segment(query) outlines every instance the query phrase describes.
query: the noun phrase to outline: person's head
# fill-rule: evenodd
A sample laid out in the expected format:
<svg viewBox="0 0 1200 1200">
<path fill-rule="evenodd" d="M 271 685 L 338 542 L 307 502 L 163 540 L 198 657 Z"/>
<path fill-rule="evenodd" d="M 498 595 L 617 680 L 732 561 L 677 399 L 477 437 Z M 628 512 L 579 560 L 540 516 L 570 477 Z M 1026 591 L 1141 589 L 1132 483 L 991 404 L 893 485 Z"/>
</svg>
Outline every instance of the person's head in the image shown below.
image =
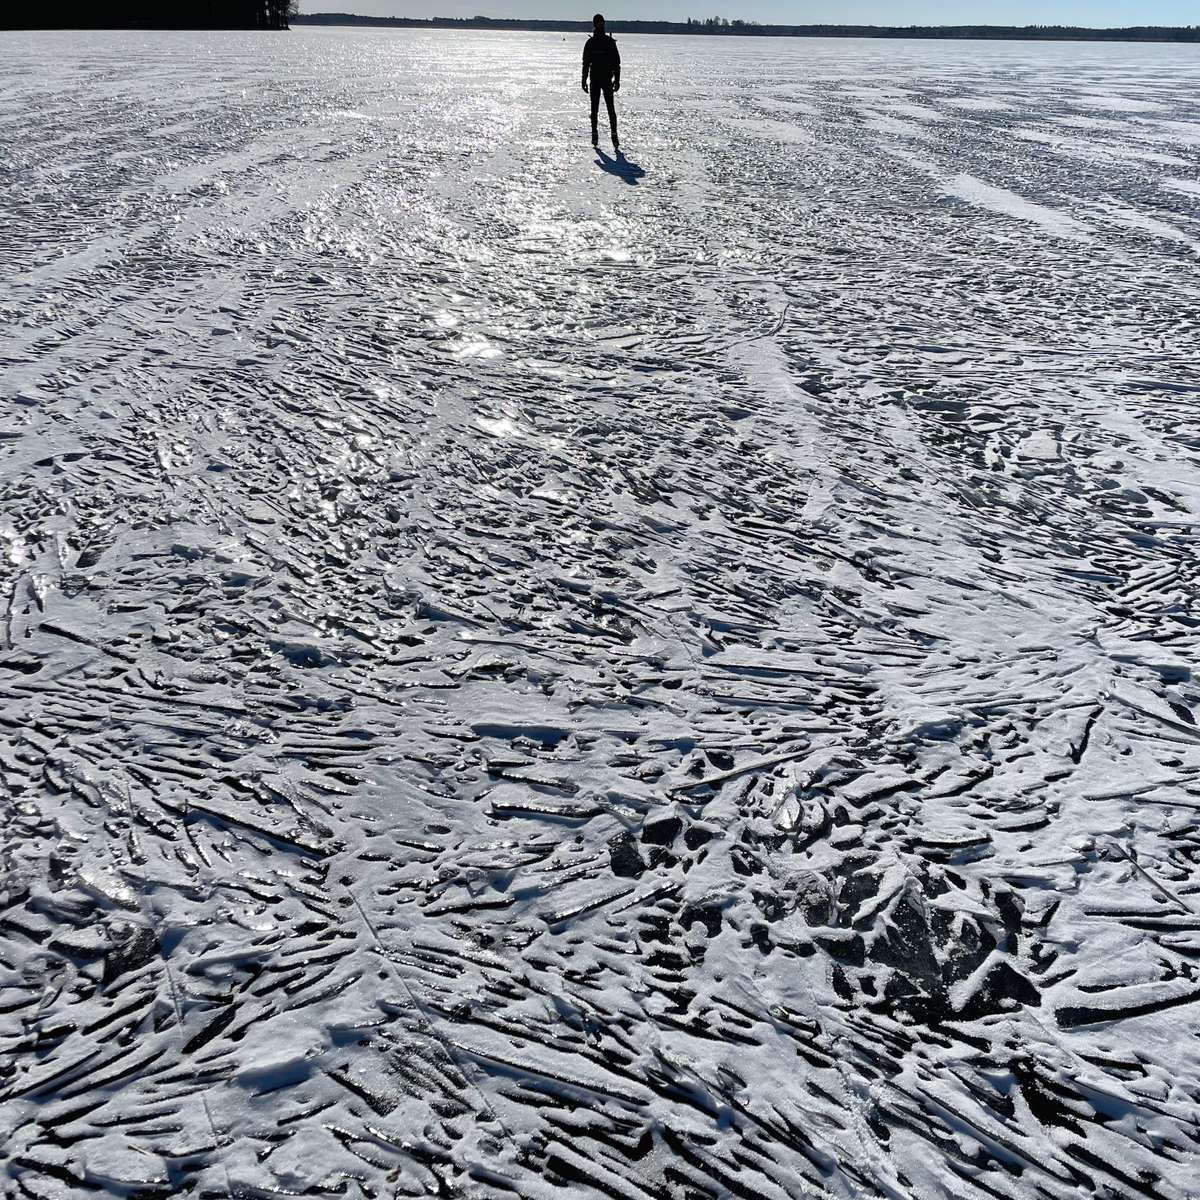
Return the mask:
<svg viewBox="0 0 1200 1200">
<path fill-rule="evenodd" d="M 602 34 L 605 32 L 605 19 L 602 14 L 596 13 L 593 17 L 593 28 L 595 33 Z"/>
</svg>

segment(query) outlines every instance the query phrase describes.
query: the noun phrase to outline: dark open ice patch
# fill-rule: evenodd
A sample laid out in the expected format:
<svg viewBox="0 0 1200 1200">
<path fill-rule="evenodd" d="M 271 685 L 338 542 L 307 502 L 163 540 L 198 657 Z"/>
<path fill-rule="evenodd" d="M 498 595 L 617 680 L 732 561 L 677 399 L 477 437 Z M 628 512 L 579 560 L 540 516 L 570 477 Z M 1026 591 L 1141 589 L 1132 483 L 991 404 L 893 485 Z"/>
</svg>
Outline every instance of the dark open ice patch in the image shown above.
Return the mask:
<svg viewBox="0 0 1200 1200">
<path fill-rule="evenodd" d="M 640 877 L 646 871 L 646 863 L 638 852 L 636 839 L 633 834 L 627 832 L 618 835 L 609 842 L 609 849 L 611 869 L 614 875 L 632 878 Z"/>
<path fill-rule="evenodd" d="M 554 748 L 565 738 L 569 736 L 569 730 L 549 726 L 527 725 L 507 725 L 498 723 L 476 722 L 471 727 L 473 733 L 479 737 L 487 737 L 511 742 L 521 738 L 537 743 L 546 748 Z"/>
</svg>

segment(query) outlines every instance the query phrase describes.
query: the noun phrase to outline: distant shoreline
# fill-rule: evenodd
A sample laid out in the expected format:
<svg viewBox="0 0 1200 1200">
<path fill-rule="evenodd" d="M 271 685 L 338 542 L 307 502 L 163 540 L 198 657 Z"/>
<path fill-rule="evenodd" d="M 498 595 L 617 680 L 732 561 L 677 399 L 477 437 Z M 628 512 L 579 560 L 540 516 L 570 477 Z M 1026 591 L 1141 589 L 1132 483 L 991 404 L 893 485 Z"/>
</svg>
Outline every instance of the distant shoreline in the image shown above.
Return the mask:
<svg viewBox="0 0 1200 1200">
<path fill-rule="evenodd" d="M 944 40 L 1087 41 L 1200 43 L 1200 26 L 1176 27 L 1144 26 L 1097 29 L 1056 25 L 1016 26 L 936 26 L 788 25 L 735 22 L 727 25 L 643 20 L 624 21 L 610 20 L 607 27 L 614 33 L 677 34 L 704 36 L 829 38 L 833 37 Z M 324 25 L 373 26 L 394 28 L 515 30 L 522 31 L 578 33 L 590 32 L 591 21 L 549 20 L 474 17 L 466 18 L 435 17 L 425 18 L 364 16 L 347 13 L 314 13 L 292 15 L 291 25 Z"/>
<path fill-rule="evenodd" d="M 149 30 L 156 29 L 261 30 L 282 31 L 288 28 L 288 0 L 175 0 L 169 5 L 162 0 L 56 0 L 43 8 L 17 2 L 9 5 L 0 18 L 0 29 L 13 31 L 56 30 Z"/>
</svg>

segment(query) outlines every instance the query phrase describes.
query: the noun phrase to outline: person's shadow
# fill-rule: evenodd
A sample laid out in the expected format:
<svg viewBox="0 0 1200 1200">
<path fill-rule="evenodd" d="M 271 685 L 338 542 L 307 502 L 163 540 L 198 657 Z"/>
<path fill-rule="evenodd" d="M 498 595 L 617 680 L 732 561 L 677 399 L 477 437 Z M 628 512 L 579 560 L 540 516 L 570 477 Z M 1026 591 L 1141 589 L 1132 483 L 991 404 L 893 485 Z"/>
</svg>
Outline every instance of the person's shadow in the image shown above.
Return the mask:
<svg viewBox="0 0 1200 1200">
<path fill-rule="evenodd" d="M 635 185 L 646 175 L 646 171 L 638 164 L 626 158 L 620 150 L 614 151 L 615 157 L 610 157 L 601 149 L 597 148 L 597 164 L 602 170 L 619 178 L 628 184 Z"/>
</svg>

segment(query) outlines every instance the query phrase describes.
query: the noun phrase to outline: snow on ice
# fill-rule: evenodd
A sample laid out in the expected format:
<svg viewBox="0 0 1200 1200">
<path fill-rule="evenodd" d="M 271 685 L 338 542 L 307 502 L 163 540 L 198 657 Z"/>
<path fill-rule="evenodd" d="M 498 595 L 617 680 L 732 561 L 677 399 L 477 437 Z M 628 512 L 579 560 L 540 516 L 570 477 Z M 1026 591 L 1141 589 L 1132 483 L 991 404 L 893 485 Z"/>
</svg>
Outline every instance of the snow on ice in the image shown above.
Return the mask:
<svg viewBox="0 0 1200 1200">
<path fill-rule="evenodd" d="M 623 159 L 590 149 L 574 37 L 303 30 L 288 34 L 11 34 L 0 37 L 0 400 L 0 1169 L 11 1196 L 508 1196 L 1194 1200 L 1200 1192 L 1200 688 L 1198 684 L 1200 63 L 1196 47 L 624 38 Z"/>
</svg>

